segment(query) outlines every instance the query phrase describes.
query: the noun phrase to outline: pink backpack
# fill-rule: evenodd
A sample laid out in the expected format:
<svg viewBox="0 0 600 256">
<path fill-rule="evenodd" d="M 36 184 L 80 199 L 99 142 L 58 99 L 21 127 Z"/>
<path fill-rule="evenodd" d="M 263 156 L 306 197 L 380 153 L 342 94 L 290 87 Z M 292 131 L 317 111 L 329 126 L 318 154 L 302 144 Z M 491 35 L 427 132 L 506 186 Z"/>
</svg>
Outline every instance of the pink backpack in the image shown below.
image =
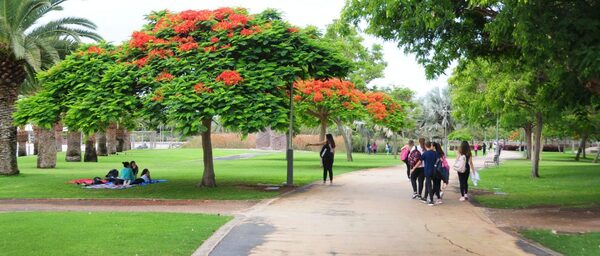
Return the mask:
<svg viewBox="0 0 600 256">
<path fill-rule="evenodd" d="M 408 156 L 409 151 L 408 147 L 404 147 L 401 152 L 401 159 L 402 161 L 406 161 Z"/>
<path fill-rule="evenodd" d="M 448 170 L 450 170 L 450 168 L 449 164 L 446 159 L 446 157 L 442 157 L 442 167 Z"/>
</svg>

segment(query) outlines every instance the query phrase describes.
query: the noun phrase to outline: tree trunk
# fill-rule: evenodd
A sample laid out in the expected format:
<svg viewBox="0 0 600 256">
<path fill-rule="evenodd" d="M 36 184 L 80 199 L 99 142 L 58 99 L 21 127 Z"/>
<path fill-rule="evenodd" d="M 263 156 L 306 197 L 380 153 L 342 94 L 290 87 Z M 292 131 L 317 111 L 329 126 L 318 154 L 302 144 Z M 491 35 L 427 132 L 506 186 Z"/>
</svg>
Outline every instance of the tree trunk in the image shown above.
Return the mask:
<svg viewBox="0 0 600 256">
<path fill-rule="evenodd" d="M 117 137 L 116 139 L 117 125 L 114 123 L 110 123 L 106 132 L 107 144 L 107 149 L 109 154 L 116 154 L 117 150 Z"/>
<path fill-rule="evenodd" d="M 532 163 L 531 176 L 535 178 L 539 178 L 539 165 L 541 145 L 541 137 L 543 125 L 542 113 L 540 112 L 536 112 L 535 116 L 534 139 L 534 150 L 532 153 Z"/>
<path fill-rule="evenodd" d="M 17 155 L 20 157 L 21 156 L 27 156 L 27 146 L 28 136 L 28 132 L 26 131 L 24 126 L 20 126 L 18 131 L 17 133 L 18 151 Z"/>
<path fill-rule="evenodd" d="M 530 123 L 526 125 L 525 124 L 524 131 L 525 129 L 526 145 L 526 149 L 527 147 L 526 154 L 526 158 L 527 160 L 531 160 L 531 155 L 533 147 L 532 140 L 532 133 L 533 127 L 531 123 Z"/>
<path fill-rule="evenodd" d="M 348 163 L 353 161 L 352 152 L 352 146 L 351 135 L 349 136 L 347 132 L 345 127 L 339 119 L 335 119 L 334 121 L 337 127 L 338 127 L 338 131 L 342 136 L 344 140 L 345 144 L 347 159 Z"/>
<path fill-rule="evenodd" d="M 93 134 L 87 136 L 85 145 L 84 162 L 98 162 L 97 158 L 96 143 L 95 135 Z"/>
<path fill-rule="evenodd" d="M 17 164 L 17 128 L 13 124 L 13 120 L 12 116 L 14 111 L 14 106 L 17 98 L 20 85 L 24 78 L 24 71 L 22 66 L 12 65 L 14 61 L 8 60 L 3 56 L 6 54 L 2 54 L 1 62 L 12 62 L 10 63 L 2 63 L 0 66 L 0 174 L 5 175 L 15 175 L 20 173 Z M 16 68 L 20 68 L 22 77 L 22 79 L 18 75 L 13 73 Z"/>
<path fill-rule="evenodd" d="M 97 142 L 98 144 L 97 151 L 97 155 L 100 156 L 108 156 L 107 140 L 106 133 L 104 132 L 97 132 L 96 135 Z"/>
<path fill-rule="evenodd" d="M 208 118 L 203 120 L 202 121 L 203 126 L 207 128 L 206 131 L 201 133 L 203 153 L 204 170 L 202 179 L 198 186 L 203 187 L 216 187 L 216 181 L 215 177 L 213 160 L 211 138 L 211 130 L 212 118 Z"/>
<path fill-rule="evenodd" d="M 116 152 L 123 152 L 124 150 L 124 135 L 125 129 L 121 127 L 118 127 L 116 131 L 116 142 L 117 140 L 116 148 Z"/>
<path fill-rule="evenodd" d="M 124 128 L 123 133 L 123 151 L 126 151 L 131 150 L 131 136 L 128 130 Z"/>
<path fill-rule="evenodd" d="M 56 152 L 62 152 L 63 138 L 62 134 L 63 128 L 63 126 L 61 122 L 58 122 L 54 124 L 53 128 L 55 135 Z"/>
<path fill-rule="evenodd" d="M 325 138 L 327 126 L 327 118 L 326 116 L 324 117 L 320 117 L 320 129 L 319 140 L 320 142 L 325 141 Z"/>
<path fill-rule="evenodd" d="M 588 134 L 586 133 L 585 132 L 582 136 L 579 147 L 575 160 L 578 161 L 580 160 L 580 156 L 582 153 L 583 151 L 583 157 L 585 160 L 585 150 L 586 142 L 588 138 Z"/>
<path fill-rule="evenodd" d="M 397 159 L 398 155 L 398 142 L 397 137 L 398 133 L 396 131 L 394 134 L 394 140 L 392 150 L 392 154 L 394 155 L 394 159 Z"/>
<path fill-rule="evenodd" d="M 34 125 L 33 128 L 33 142 L 34 150 L 33 155 L 38 155 L 39 143 L 39 136 L 41 128 L 37 126 Z"/>
<path fill-rule="evenodd" d="M 81 132 L 73 131 L 69 131 L 67 137 L 67 145 L 66 158 L 65 158 L 67 162 L 81 162 Z"/>
<path fill-rule="evenodd" d="M 55 133 L 55 129 L 45 129 L 41 128 L 38 139 L 39 144 L 39 148 L 37 160 L 37 168 L 55 168 L 56 165 L 57 151 Z"/>
</svg>

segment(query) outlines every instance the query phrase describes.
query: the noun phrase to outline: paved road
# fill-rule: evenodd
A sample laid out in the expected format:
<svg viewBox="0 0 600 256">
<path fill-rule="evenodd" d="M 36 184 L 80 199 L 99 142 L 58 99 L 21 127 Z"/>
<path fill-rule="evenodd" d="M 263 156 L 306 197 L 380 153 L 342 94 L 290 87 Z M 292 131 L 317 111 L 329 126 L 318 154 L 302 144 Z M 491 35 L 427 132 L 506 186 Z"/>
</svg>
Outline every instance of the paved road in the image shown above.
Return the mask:
<svg viewBox="0 0 600 256">
<path fill-rule="evenodd" d="M 528 255 L 519 245 L 524 243 L 497 228 L 485 215 L 482 209 L 458 200 L 457 188 L 447 189 L 444 204 L 431 207 L 410 198 L 412 190 L 405 176 L 405 170 L 400 167 L 392 167 L 355 172 L 335 177 L 333 185 L 324 185 L 316 183 L 303 191 L 296 192 L 254 210 L 238 218 L 231 229 L 209 255 L 432 255 L 436 254 L 451 255 Z M 484 163 L 481 158 L 476 165 Z M 539 250 L 535 254 L 543 254 Z"/>
</svg>

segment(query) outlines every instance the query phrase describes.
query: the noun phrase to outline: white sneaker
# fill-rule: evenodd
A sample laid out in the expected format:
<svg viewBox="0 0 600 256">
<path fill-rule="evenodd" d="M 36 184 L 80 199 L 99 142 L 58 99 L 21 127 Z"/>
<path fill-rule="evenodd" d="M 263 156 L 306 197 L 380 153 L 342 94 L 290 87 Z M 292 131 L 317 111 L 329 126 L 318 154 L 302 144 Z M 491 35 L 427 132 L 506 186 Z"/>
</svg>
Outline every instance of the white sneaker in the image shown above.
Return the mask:
<svg viewBox="0 0 600 256">
<path fill-rule="evenodd" d="M 469 198 L 468 194 L 465 194 L 464 196 L 465 200 L 468 200 Z"/>
<path fill-rule="evenodd" d="M 440 199 L 439 199 L 434 203 L 437 204 L 441 204 L 444 202 Z"/>
<path fill-rule="evenodd" d="M 442 199 L 444 194 L 444 193 L 442 190 L 440 193 L 440 199 Z"/>
<path fill-rule="evenodd" d="M 462 197 L 458 200 L 461 201 L 465 201 L 465 197 Z"/>
</svg>

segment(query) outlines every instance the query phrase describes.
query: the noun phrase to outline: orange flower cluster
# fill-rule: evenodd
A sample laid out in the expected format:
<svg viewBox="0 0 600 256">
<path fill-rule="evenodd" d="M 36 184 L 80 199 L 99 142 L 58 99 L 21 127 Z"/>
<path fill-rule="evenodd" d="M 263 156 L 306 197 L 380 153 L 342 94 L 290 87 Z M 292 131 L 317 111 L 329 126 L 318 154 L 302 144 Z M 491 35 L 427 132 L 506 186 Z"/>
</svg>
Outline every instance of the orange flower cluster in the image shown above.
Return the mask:
<svg viewBox="0 0 600 256">
<path fill-rule="evenodd" d="M 288 29 L 288 32 L 293 33 L 295 33 L 299 32 L 299 29 L 295 27 L 292 27 Z"/>
<path fill-rule="evenodd" d="M 151 97 L 151 101 L 160 102 L 162 102 L 164 100 L 164 96 L 162 90 L 158 89 L 160 90 L 156 90 L 152 98 Z"/>
<path fill-rule="evenodd" d="M 253 26 L 248 29 L 245 29 L 245 28 L 240 31 L 240 35 L 245 36 L 249 36 L 261 32 L 260 27 L 256 26 Z"/>
<path fill-rule="evenodd" d="M 87 50 L 88 53 L 95 54 L 101 54 L 106 52 L 107 51 L 102 48 L 95 46 L 90 46 Z"/>
<path fill-rule="evenodd" d="M 212 92 L 212 89 L 206 87 L 204 83 L 203 83 L 200 82 L 193 86 L 194 91 L 196 94 L 200 94 L 206 92 Z"/>
<path fill-rule="evenodd" d="M 393 101 L 391 97 L 387 94 L 382 92 L 371 92 L 366 94 L 368 100 L 366 106 L 367 111 L 376 119 L 381 121 L 391 114 L 395 113 L 397 111 L 401 111 L 401 106 Z"/>
<path fill-rule="evenodd" d="M 311 97 L 314 103 L 320 102 L 324 100 L 324 96 L 331 97 L 335 96 L 340 97 L 344 97 L 351 101 L 355 103 L 359 103 L 362 101 L 366 100 L 365 94 L 355 88 L 354 84 L 348 81 L 337 79 L 331 79 L 323 81 L 317 80 L 298 81 L 293 86 L 300 91 L 300 93 L 307 97 Z M 296 98 L 297 102 L 303 98 Z"/>
<path fill-rule="evenodd" d="M 237 71 L 233 70 L 227 70 L 222 72 L 218 77 L 217 75 L 216 81 L 220 81 L 224 82 L 225 85 L 236 85 L 240 82 L 244 80 L 243 79 L 239 73 Z"/>
<path fill-rule="evenodd" d="M 147 43 L 152 43 L 158 44 L 163 43 L 168 43 L 168 41 L 163 39 L 156 38 L 155 36 L 148 34 L 144 32 L 133 32 L 132 37 L 130 41 L 131 46 L 135 47 L 133 48 L 145 49 Z"/>
<path fill-rule="evenodd" d="M 173 75 L 166 71 L 162 71 L 156 78 L 157 83 L 158 82 L 167 81 L 171 81 L 174 77 Z"/>
</svg>

